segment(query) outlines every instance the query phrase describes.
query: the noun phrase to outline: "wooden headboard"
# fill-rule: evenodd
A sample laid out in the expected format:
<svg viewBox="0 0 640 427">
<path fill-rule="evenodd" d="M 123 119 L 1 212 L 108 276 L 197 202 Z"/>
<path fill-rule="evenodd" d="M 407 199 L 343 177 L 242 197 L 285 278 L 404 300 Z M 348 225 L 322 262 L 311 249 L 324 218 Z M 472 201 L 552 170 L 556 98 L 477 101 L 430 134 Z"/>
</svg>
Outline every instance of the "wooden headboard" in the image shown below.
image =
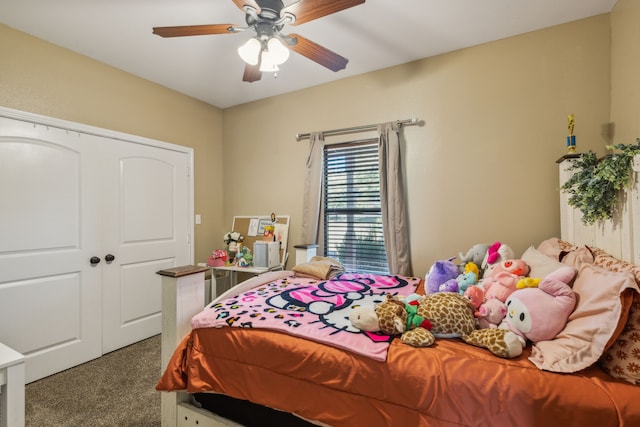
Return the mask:
<svg viewBox="0 0 640 427">
<path fill-rule="evenodd" d="M 619 198 L 617 211 L 614 218 L 588 226 L 583 224 L 581 220 L 581 212 L 568 205 L 569 195 L 560 190 L 561 239 L 577 245 L 587 245 L 597 247 L 607 252 L 617 258 L 640 266 L 640 156 L 634 156 L 631 186 Z M 559 166 L 559 189 L 570 178 L 571 172 L 567 170 L 570 164 L 576 156 L 566 156 L 558 160 Z"/>
</svg>

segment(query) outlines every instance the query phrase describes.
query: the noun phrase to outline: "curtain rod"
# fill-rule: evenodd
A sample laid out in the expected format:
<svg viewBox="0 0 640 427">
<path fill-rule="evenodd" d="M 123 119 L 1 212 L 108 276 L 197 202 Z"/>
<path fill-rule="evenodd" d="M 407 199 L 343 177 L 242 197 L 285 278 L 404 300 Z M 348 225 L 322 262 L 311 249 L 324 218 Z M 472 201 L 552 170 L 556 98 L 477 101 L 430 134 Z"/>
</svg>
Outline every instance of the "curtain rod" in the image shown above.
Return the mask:
<svg viewBox="0 0 640 427">
<path fill-rule="evenodd" d="M 377 124 L 366 125 L 346 128 L 323 131 L 321 132 L 324 136 L 328 136 L 368 131 L 377 129 Z M 419 123 L 418 118 L 411 118 L 413 119 L 397 120 L 396 123 L 402 125 L 418 125 Z M 310 133 L 300 133 L 296 134 L 296 141 L 310 138 Z"/>
</svg>

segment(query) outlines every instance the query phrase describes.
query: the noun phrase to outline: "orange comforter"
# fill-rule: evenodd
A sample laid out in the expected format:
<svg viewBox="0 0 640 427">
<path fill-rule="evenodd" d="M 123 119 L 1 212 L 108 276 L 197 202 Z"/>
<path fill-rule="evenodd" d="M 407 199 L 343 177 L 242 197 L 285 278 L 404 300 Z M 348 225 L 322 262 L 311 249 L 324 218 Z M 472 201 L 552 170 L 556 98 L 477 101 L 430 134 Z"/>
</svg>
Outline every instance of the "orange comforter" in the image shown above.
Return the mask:
<svg viewBox="0 0 640 427">
<path fill-rule="evenodd" d="M 430 348 L 412 348 L 395 339 L 391 344 L 386 362 L 380 362 L 342 350 L 269 330 L 233 328 L 194 329 L 180 344 L 157 386 L 158 391 L 185 390 L 192 393 L 211 391 L 254 402 L 334 426 L 525 426 L 640 426 L 640 387 L 614 380 L 596 367 L 571 375 L 541 371 L 528 360 L 529 350 L 516 359 L 503 360 L 483 349 L 470 346 L 457 339 L 440 339 Z"/>
</svg>

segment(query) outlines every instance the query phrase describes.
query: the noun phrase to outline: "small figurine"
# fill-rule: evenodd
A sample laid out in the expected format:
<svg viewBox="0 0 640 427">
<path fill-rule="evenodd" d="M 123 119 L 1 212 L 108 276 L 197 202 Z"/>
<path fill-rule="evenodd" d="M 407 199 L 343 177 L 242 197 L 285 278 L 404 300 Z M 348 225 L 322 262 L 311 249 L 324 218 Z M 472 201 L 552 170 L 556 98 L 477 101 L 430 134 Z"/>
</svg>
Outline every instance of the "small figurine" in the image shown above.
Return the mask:
<svg viewBox="0 0 640 427">
<path fill-rule="evenodd" d="M 573 136 L 574 126 L 574 115 L 569 113 L 568 118 L 568 128 L 569 134 L 567 137 L 567 143 L 568 153 L 572 154 L 576 152 L 576 138 L 574 134 Z"/>
</svg>

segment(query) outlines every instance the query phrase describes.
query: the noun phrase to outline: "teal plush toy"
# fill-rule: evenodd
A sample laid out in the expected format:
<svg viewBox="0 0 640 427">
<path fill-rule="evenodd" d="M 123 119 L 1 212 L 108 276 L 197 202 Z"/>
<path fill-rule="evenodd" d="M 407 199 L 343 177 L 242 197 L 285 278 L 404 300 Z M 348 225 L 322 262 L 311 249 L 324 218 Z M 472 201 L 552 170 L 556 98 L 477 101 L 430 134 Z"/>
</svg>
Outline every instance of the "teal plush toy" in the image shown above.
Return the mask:
<svg viewBox="0 0 640 427">
<path fill-rule="evenodd" d="M 464 272 L 459 275 L 456 279 L 458 286 L 458 291 L 461 295 L 467 290 L 469 286 L 475 285 L 478 281 L 479 272 L 476 264 L 470 261 L 466 263 Z"/>
<path fill-rule="evenodd" d="M 464 273 L 460 274 L 456 279 L 458 283 L 459 293 L 462 294 L 467 290 L 469 286 L 475 285 L 477 282 L 477 274 L 471 271 Z"/>
</svg>

